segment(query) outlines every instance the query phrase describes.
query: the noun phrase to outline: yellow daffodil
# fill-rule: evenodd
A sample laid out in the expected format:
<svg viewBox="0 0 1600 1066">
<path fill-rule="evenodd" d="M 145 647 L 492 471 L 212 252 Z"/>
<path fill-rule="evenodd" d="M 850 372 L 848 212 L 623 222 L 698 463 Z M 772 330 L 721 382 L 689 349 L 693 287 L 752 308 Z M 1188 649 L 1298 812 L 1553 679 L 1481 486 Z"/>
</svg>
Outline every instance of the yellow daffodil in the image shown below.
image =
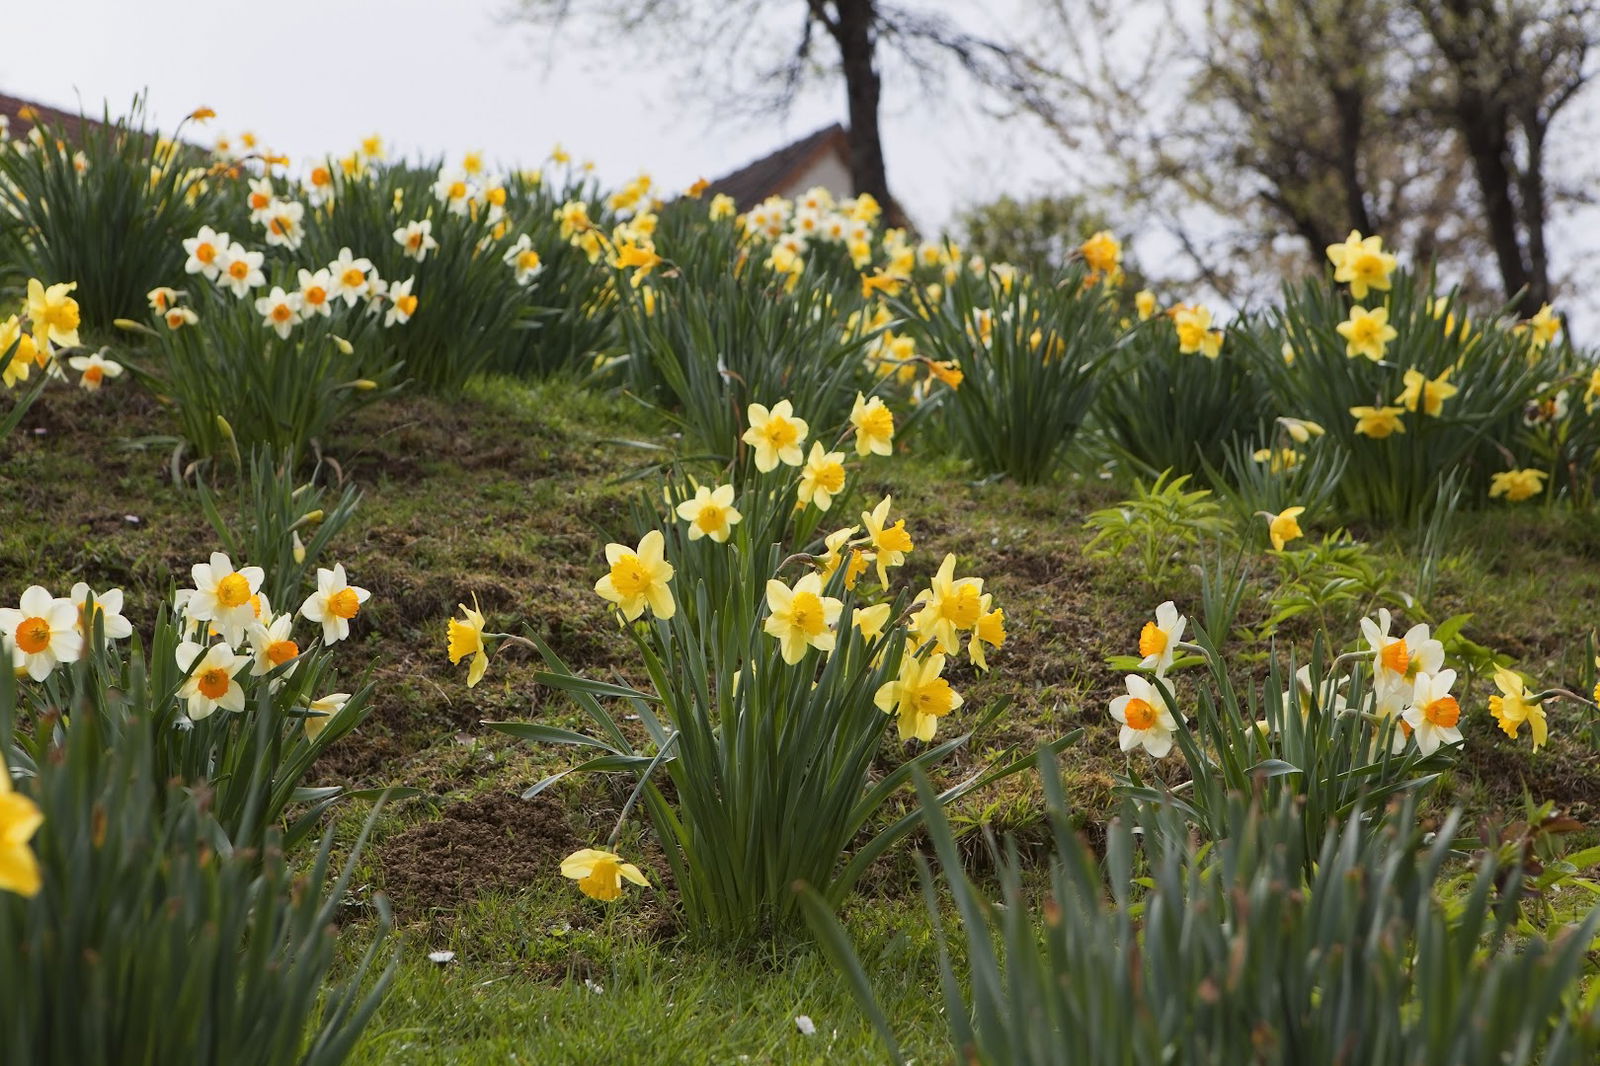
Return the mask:
<svg viewBox="0 0 1600 1066">
<path fill-rule="evenodd" d="M 9 768 L 0 759 L 0 890 L 26 897 L 36 896 L 41 886 L 41 877 L 37 859 L 28 843 L 43 822 L 43 817 L 33 800 L 14 791 Z"/>
<path fill-rule="evenodd" d="M 888 519 L 893 497 L 886 496 L 872 512 L 862 512 L 861 519 L 869 537 L 874 554 L 880 584 L 887 587 L 888 583 L 887 568 L 903 565 L 906 554 L 915 548 L 912 539 L 905 527 L 905 520 L 901 519 L 889 526 Z"/>
<path fill-rule="evenodd" d="M 797 491 L 797 497 L 800 505 L 814 504 L 822 511 L 828 511 L 835 495 L 843 491 L 847 475 L 843 465 L 844 453 L 826 450 L 820 441 L 812 442 L 811 451 L 803 468 Z"/>
<path fill-rule="evenodd" d="M 964 379 L 964 374 L 955 361 L 942 361 L 928 360 L 927 364 L 930 374 L 951 389 L 958 389 Z"/>
<path fill-rule="evenodd" d="M 1274 550 L 1282 551 L 1286 544 L 1303 536 L 1303 532 L 1297 520 L 1299 515 L 1303 514 L 1307 508 L 1301 506 L 1292 506 L 1278 513 L 1266 515 L 1269 526 L 1269 536 Z"/>
<path fill-rule="evenodd" d="M 1387 344 L 1398 336 L 1397 331 L 1388 324 L 1388 308 L 1382 307 L 1370 310 L 1356 306 L 1351 308 L 1349 318 L 1337 325 L 1336 330 L 1347 342 L 1346 355 L 1352 358 L 1360 356 L 1377 363 L 1383 359 Z"/>
<path fill-rule="evenodd" d="M 43 341 L 66 347 L 79 346 L 79 328 L 80 316 L 78 304 L 69 294 L 78 287 L 75 282 L 53 284 L 47 287 L 37 279 L 30 279 L 27 284 L 27 313 L 36 339 L 43 348 Z"/>
<path fill-rule="evenodd" d="M 638 619 L 647 606 L 659 619 L 668 620 L 675 614 L 675 603 L 668 585 L 675 573 L 674 567 L 664 559 L 664 538 L 660 530 L 651 530 L 644 535 L 636 550 L 621 544 L 608 543 L 605 553 L 610 571 L 596 582 L 595 591 L 605 599 L 617 605 L 628 622 Z"/>
<path fill-rule="evenodd" d="M 919 643 L 935 640 L 935 650 L 942 654 L 952 654 L 960 648 L 960 633 L 972 630 L 976 627 L 984 612 L 983 580 L 972 577 L 954 579 L 955 554 L 947 554 L 927 588 L 917 594 L 914 604 L 919 606 L 911 624 Z"/>
<path fill-rule="evenodd" d="M 617 250 L 615 265 L 620 269 L 634 269 L 629 282 L 634 288 L 638 288 L 651 271 L 664 260 L 650 248 L 629 241 L 621 244 Z"/>
<path fill-rule="evenodd" d="M 1591 373 L 1583 398 L 1586 411 L 1592 413 L 1600 403 L 1600 368 L 1596 368 Z M 0 341 L 0 350 L 4 349 L 4 344 Z"/>
<path fill-rule="evenodd" d="M 1002 647 L 1007 639 L 1007 633 L 1004 627 L 1004 614 L 1001 608 L 988 609 L 990 597 L 985 594 L 983 603 L 985 610 L 979 619 L 968 645 L 968 656 L 977 668 L 984 671 L 989 670 L 984 649 L 985 644 L 997 648 Z"/>
<path fill-rule="evenodd" d="M 1148 290 L 1142 290 L 1136 294 L 1134 299 L 1136 312 L 1140 321 L 1148 321 L 1157 311 L 1157 302 L 1154 293 Z"/>
<path fill-rule="evenodd" d="M 1387 406 L 1381 407 L 1359 406 L 1350 408 L 1349 412 L 1356 420 L 1355 433 L 1375 439 L 1384 439 L 1395 433 L 1405 433 L 1405 427 L 1400 417 L 1404 408 Z"/>
<path fill-rule="evenodd" d="M 676 509 L 678 516 L 689 524 L 689 540 L 694 541 L 706 536 L 716 543 L 725 543 L 731 535 L 732 527 L 740 522 L 743 516 L 734 506 L 735 490 L 731 483 L 712 489 L 706 486 L 698 486 L 694 497 L 679 504 Z"/>
<path fill-rule="evenodd" d="M 624 861 L 616 854 L 608 850 L 585 848 L 575 852 L 563 860 L 560 868 L 563 876 L 578 882 L 578 888 L 588 897 L 607 902 L 620 898 L 623 878 L 636 885 L 648 887 L 649 881 L 637 867 Z"/>
<path fill-rule="evenodd" d="M 891 297 L 897 295 L 905 281 L 904 277 L 879 271 L 872 274 L 863 274 L 861 278 L 861 290 L 863 299 L 871 299 L 876 293 Z"/>
<path fill-rule="evenodd" d="M 464 658 L 471 656 L 467 684 L 468 688 L 474 687 L 483 677 L 489 665 L 483 635 L 485 619 L 474 595 L 474 607 L 469 609 L 465 604 L 457 604 L 465 619 L 449 618 L 448 629 L 448 656 L 452 665 L 457 664 Z"/>
<path fill-rule="evenodd" d="M 1322 437 L 1325 431 L 1321 425 L 1313 421 L 1284 416 L 1277 419 L 1278 423 L 1283 426 L 1292 440 L 1298 443 L 1307 443 L 1313 437 Z"/>
<path fill-rule="evenodd" d="M 1430 380 L 1418 370 L 1408 369 L 1403 373 L 1404 390 L 1393 402 L 1401 405 L 1408 411 L 1415 412 L 1420 408 L 1425 415 L 1435 417 L 1440 415 L 1444 401 L 1456 395 L 1459 391 L 1458 387 L 1449 383 L 1448 378 L 1454 368 L 1446 368 L 1437 378 Z"/>
<path fill-rule="evenodd" d="M 1382 252 L 1382 238 L 1376 235 L 1363 238 L 1359 231 L 1353 229 L 1343 243 L 1327 246 L 1327 255 L 1335 268 L 1334 281 L 1349 284 L 1351 295 L 1357 299 L 1365 299 L 1370 288 L 1386 292 L 1391 286 L 1389 275 L 1396 268 L 1396 256 Z"/>
<path fill-rule="evenodd" d="M 0 322 L 0 360 L 9 359 L 0 370 L 0 378 L 7 389 L 20 381 L 26 381 L 37 360 L 37 350 L 32 336 L 23 332 L 19 318 L 13 315 Z"/>
<path fill-rule="evenodd" d="M 879 687 L 875 695 L 874 704 L 885 713 L 896 714 L 899 739 L 903 742 L 914 738 L 926 742 L 931 741 L 935 735 L 938 719 L 963 705 L 962 698 L 941 675 L 945 665 L 945 656 L 935 653 L 919 659 L 909 647 L 902 661 L 898 678 Z"/>
<path fill-rule="evenodd" d="M 1521 502 L 1542 492 L 1547 474 L 1542 470 L 1527 468 L 1525 469 L 1500 472 L 1493 475 L 1489 492 L 1491 498 L 1503 496 L 1510 502 Z"/>
<path fill-rule="evenodd" d="M 853 609 L 851 621 L 852 625 L 860 631 L 865 640 L 874 640 L 880 637 L 890 617 L 892 605 L 888 603 L 881 603 L 867 607 Z"/>
<path fill-rule="evenodd" d="M 1259 449 L 1252 454 L 1253 461 L 1269 464 L 1269 473 L 1278 474 L 1294 468 L 1303 460 L 1303 454 L 1292 448 L 1285 447 L 1273 449 L 1265 448 Z"/>
<path fill-rule="evenodd" d="M 1547 742 L 1548 728 L 1545 711 L 1541 703 L 1529 699 L 1522 679 L 1516 672 L 1497 666 L 1493 680 L 1500 693 L 1489 698 L 1490 711 L 1504 733 L 1511 738 L 1516 738 L 1522 723 L 1527 721 L 1531 730 L 1534 752 Z"/>
<path fill-rule="evenodd" d="M 1120 264 L 1122 249 L 1120 242 L 1108 231 L 1103 230 L 1093 234 L 1079 246 L 1079 253 L 1093 272 L 1108 275 L 1116 271 Z"/>
<path fill-rule="evenodd" d="M 859 391 L 849 418 L 855 431 L 857 455 L 863 457 L 869 454 L 891 456 L 895 429 L 893 414 L 880 398 L 875 396 L 868 401 Z"/>
<path fill-rule="evenodd" d="M 810 431 L 806 421 L 794 416 L 790 400 L 781 400 L 770 409 L 761 404 L 750 403 L 747 413 L 749 426 L 740 439 L 755 449 L 755 463 L 758 471 L 765 473 L 773 471 L 780 463 L 791 466 L 800 466 L 805 460 L 801 447 Z"/>
<path fill-rule="evenodd" d="M 737 214 L 737 204 L 733 198 L 725 194 L 717 194 L 712 197 L 708 211 L 709 220 L 715 221 L 734 218 Z"/>
<path fill-rule="evenodd" d="M 1212 314 L 1208 309 L 1202 306 L 1181 306 L 1171 311 L 1173 324 L 1178 337 L 1180 354 L 1191 354 L 1203 352 L 1210 342 Z"/>
<path fill-rule="evenodd" d="M 859 526 L 850 526 L 825 536 L 825 553 L 820 559 L 822 577 L 824 581 L 829 580 L 843 561 L 843 549 L 859 531 Z M 847 587 L 853 587 L 852 581 Z"/>
<path fill-rule="evenodd" d="M 778 639 L 783 660 L 790 665 L 800 663 L 809 648 L 831 653 L 837 640 L 834 630 L 842 609 L 842 602 L 835 598 L 822 596 L 821 576 L 813 571 L 801 577 L 792 588 L 776 578 L 767 581 L 766 592 L 769 614 L 764 624 L 764 632 Z"/>
<path fill-rule="evenodd" d="M 1559 335 L 1562 328 L 1561 320 L 1555 314 L 1551 305 L 1545 302 L 1532 317 L 1527 320 L 1526 325 L 1530 332 L 1533 348 L 1543 349 Z"/>
</svg>

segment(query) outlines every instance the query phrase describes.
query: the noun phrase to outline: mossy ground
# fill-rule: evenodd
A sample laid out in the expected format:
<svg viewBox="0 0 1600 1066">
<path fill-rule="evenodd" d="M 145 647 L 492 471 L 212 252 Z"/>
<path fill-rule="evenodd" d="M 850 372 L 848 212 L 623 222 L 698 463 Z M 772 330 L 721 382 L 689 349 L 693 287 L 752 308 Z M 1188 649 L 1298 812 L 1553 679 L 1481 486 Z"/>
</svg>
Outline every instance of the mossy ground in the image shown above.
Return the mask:
<svg viewBox="0 0 1600 1066">
<path fill-rule="evenodd" d="M 791 941 L 754 955 L 689 943 L 674 925 L 670 900 L 645 891 L 608 907 L 581 898 L 556 873 L 561 854 L 607 836 L 626 795 L 626 782 L 572 781 L 525 803 L 519 792 L 571 758 L 569 750 L 528 748 L 483 728 L 482 720 L 526 718 L 581 728 L 573 706 L 532 684 L 533 666 L 514 649 L 497 656 L 487 681 L 472 691 L 444 656 L 444 618 L 474 595 L 499 630 L 530 626 L 579 670 L 632 676 L 628 647 L 592 590 L 602 543 L 621 532 L 640 484 L 627 478 L 655 455 L 637 442 L 671 446 L 659 421 L 634 401 L 555 384 L 533 386 L 494 380 L 455 400 L 407 398 L 362 413 L 325 444 L 338 473 L 364 490 L 358 515 L 332 553 L 374 596 L 341 655 L 351 673 L 370 668 L 379 687 L 374 715 L 316 768 L 321 779 L 366 785 L 409 784 L 426 793 L 382 812 L 358 880 L 356 916 L 378 891 L 390 896 L 403 937 L 398 981 L 357 1056 L 358 1063 L 647 1062 L 876 1062 L 876 1043 L 840 979 L 814 947 Z M 893 493 L 918 542 L 906 578 L 923 579 L 948 550 L 960 554 L 1005 607 L 1010 639 L 982 678 L 964 667 L 951 678 L 973 711 L 1004 695 L 1013 702 L 996 731 L 947 770 L 956 775 L 1003 746 L 1031 747 L 1081 725 L 1086 733 L 1067 761 L 1067 789 L 1089 826 L 1114 809 L 1113 780 L 1124 764 L 1104 705 L 1121 685 L 1106 656 L 1127 653 L 1159 599 L 1193 603 L 1199 585 L 1185 572 L 1167 589 L 1153 587 L 1130 562 L 1086 557 L 1083 517 L 1120 494 L 1099 480 L 1072 478 L 1034 489 L 972 480 L 953 462 L 918 450 L 867 466 L 863 495 Z M 0 591 L 9 598 L 34 581 L 62 591 L 77 580 L 129 590 L 128 616 L 141 621 L 216 543 L 191 490 L 171 481 L 172 421 L 147 395 L 129 387 L 91 396 L 54 389 L 32 410 L 0 460 Z M 1462 514 L 1431 605 L 1434 619 L 1470 610 L 1470 635 L 1548 683 L 1574 683 L 1600 596 L 1600 520 L 1532 507 Z M 1494 731 L 1480 685 L 1465 702 L 1467 753 L 1437 794 L 1476 813 L 1520 813 L 1524 791 L 1585 816 L 1600 802 L 1600 764 L 1583 713 L 1567 704 L 1553 716 L 1553 744 L 1536 755 Z M 919 1062 L 946 1062 L 934 952 L 907 858 L 887 859 L 847 910 L 847 923 L 883 984 L 884 1003 Z M 1038 830 L 1037 794 L 1024 775 L 963 802 L 955 822 L 1027 835 Z M 338 831 L 353 838 L 366 813 L 351 805 L 339 816 Z M 1409 554 L 1398 539 L 1378 546 L 1403 576 Z M 812 1017 L 818 1033 L 802 1036 L 793 1018 Z M 456 952 L 449 965 L 426 960 L 436 949 Z M 633 854 L 651 855 L 649 842 L 633 836 Z"/>
</svg>

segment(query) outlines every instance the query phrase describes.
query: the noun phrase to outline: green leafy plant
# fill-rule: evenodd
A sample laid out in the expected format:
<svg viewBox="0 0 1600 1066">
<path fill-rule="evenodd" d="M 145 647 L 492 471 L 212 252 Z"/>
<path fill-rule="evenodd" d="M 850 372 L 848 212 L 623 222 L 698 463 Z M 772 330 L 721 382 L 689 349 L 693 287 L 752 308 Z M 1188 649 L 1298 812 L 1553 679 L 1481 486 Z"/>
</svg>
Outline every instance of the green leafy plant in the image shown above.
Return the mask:
<svg viewBox="0 0 1600 1066">
<path fill-rule="evenodd" d="M 1186 489 L 1190 475 L 1175 476 L 1164 470 L 1148 487 L 1141 479 L 1134 482 L 1134 496 L 1114 506 L 1091 512 L 1084 525 L 1096 533 L 1084 548 L 1085 554 L 1103 558 L 1116 558 L 1131 552 L 1137 556 L 1142 576 L 1153 588 L 1163 585 L 1182 562 L 1184 554 L 1198 547 L 1204 538 L 1221 535 L 1230 529 L 1210 489 Z"/>
<path fill-rule="evenodd" d="M 1306 814 L 1289 795 L 1270 801 L 1234 794 L 1227 801 L 1228 836 L 1197 842 L 1174 807 L 1132 809 L 1108 826 L 1102 859 L 1074 833 L 1055 761 L 1039 759 L 1056 853 L 1048 865 L 1042 905 L 1015 844 L 1008 844 L 999 863 L 997 900 L 963 871 L 958 844 L 941 812 L 931 809 L 926 823 L 944 876 L 922 869 L 928 916 L 941 943 L 940 970 L 953 1053 L 960 1062 L 1030 1066 L 1068 1061 L 1096 1066 L 1129 1066 L 1157 1062 L 1247 1062 L 1303 1066 L 1356 1062 L 1566 1065 L 1590 1062 L 1600 1048 L 1600 1006 L 1579 993 L 1589 941 L 1600 926 L 1600 909 L 1591 909 L 1559 937 L 1517 936 L 1517 893 L 1523 874 L 1488 857 L 1451 898 L 1443 898 L 1459 818 L 1453 814 L 1427 838 L 1409 802 L 1380 817 L 1356 810 L 1329 828 L 1314 851 L 1301 828 Z M 903 1062 L 893 1024 L 877 1003 L 870 974 L 822 897 L 804 893 L 806 915 L 882 1037 L 893 1062 Z M 924 803 L 934 798 L 925 780 L 918 780 Z M 953 920 L 938 888 L 948 889 Z"/>
</svg>

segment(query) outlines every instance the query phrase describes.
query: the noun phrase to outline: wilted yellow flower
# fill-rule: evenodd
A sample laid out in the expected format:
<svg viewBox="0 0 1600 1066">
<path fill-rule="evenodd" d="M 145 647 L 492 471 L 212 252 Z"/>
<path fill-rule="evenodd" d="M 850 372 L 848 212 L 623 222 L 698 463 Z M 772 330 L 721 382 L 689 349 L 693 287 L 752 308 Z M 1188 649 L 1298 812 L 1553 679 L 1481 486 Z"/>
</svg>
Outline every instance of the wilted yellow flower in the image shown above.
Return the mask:
<svg viewBox="0 0 1600 1066">
<path fill-rule="evenodd" d="M 1533 750 L 1536 751 L 1547 742 L 1548 730 L 1546 715 L 1542 704 L 1529 699 L 1522 679 L 1517 673 L 1497 666 L 1493 680 L 1500 693 L 1489 698 L 1490 710 L 1505 735 L 1516 738 L 1520 727 L 1524 720 L 1530 725 L 1533 742 Z"/>
<path fill-rule="evenodd" d="M 803 468 L 797 492 L 798 501 L 801 505 L 814 503 L 820 510 L 825 512 L 830 509 L 833 497 L 843 490 L 847 476 L 843 465 L 844 453 L 826 450 L 820 441 L 812 442 L 811 451 Z"/>
<path fill-rule="evenodd" d="M 1374 362 L 1382 361 L 1387 343 L 1397 337 L 1397 331 L 1388 324 L 1388 311 L 1385 306 L 1370 310 L 1356 306 L 1351 308 L 1349 319 L 1336 326 L 1337 332 L 1347 340 L 1346 355 L 1352 358 L 1362 356 Z"/>
<path fill-rule="evenodd" d="M 1369 289 L 1388 291 L 1391 286 L 1389 276 L 1396 266 L 1396 257 L 1382 251 L 1382 239 L 1378 236 L 1362 237 L 1358 230 L 1352 230 L 1343 244 L 1329 245 L 1326 254 L 1335 267 L 1335 282 L 1349 283 L 1351 295 L 1357 299 L 1365 299 Z"/>
<path fill-rule="evenodd" d="M 856 434 L 856 451 L 859 457 L 874 454 L 885 456 L 892 454 L 892 446 L 895 429 L 893 415 L 880 398 L 875 396 L 867 401 L 859 391 L 849 418 Z"/>
<path fill-rule="evenodd" d="M 464 616 L 464 620 L 448 619 L 448 650 L 449 660 L 453 665 L 470 655 L 472 659 L 469 669 L 467 684 L 469 688 L 474 687 L 482 678 L 488 666 L 488 661 L 483 636 L 485 621 L 474 595 L 474 608 L 469 608 L 464 604 L 457 604 Z"/>
<path fill-rule="evenodd" d="M 1348 409 L 1350 414 L 1356 419 L 1355 433 L 1377 439 L 1384 439 L 1395 433 L 1405 433 L 1405 427 L 1400 417 L 1404 408 L 1387 406 L 1381 407 L 1359 406 Z"/>
<path fill-rule="evenodd" d="M 648 886 L 649 882 L 642 872 L 633 864 L 622 861 L 619 856 L 608 850 L 586 848 L 575 852 L 561 862 L 561 872 L 564 877 L 578 881 L 578 888 L 587 896 L 603 901 L 613 901 L 621 896 L 623 878 L 636 885 Z"/>
<path fill-rule="evenodd" d="M 1274 550 L 1282 551 L 1286 544 L 1303 536 L 1303 532 L 1297 520 L 1299 515 L 1303 514 L 1307 508 L 1300 506 L 1292 506 L 1276 514 L 1265 514 L 1269 524 L 1269 536 Z"/>
<path fill-rule="evenodd" d="M 1120 242 L 1108 231 L 1102 230 L 1094 234 L 1082 243 L 1079 248 L 1080 253 L 1091 270 L 1098 274 L 1110 274 L 1118 269 L 1122 250 Z"/>
<path fill-rule="evenodd" d="M 842 601 L 822 595 L 821 576 L 813 571 L 800 578 L 792 588 L 778 579 L 769 579 L 766 588 L 766 598 L 770 613 L 764 623 L 764 632 L 778 639 L 782 656 L 786 663 L 792 665 L 799 663 L 810 647 L 828 653 L 835 648 L 836 636 L 833 629 L 842 611 Z"/>
<path fill-rule="evenodd" d="M 751 403 L 747 411 L 749 426 L 741 437 L 742 441 L 755 449 L 756 468 L 763 473 L 771 472 L 781 463 L 791 466 L 799 466 L 805 461 L 801 448 L 810 430 L 805 421 L 794 416 L 791 401 L 781 400 L 770 409 L 761 404 Z"/>
<path fill-rule="evenodd" d="M 1544 480 L 1549 476 L 1542 470 L 1527 468 L 1497 473 L 1493 475 L 1489 492 L 1491 499 L 1504 495 L 1509 502 L 1520 502 L 1542 492 Z"/>
<path fill-rule="evenodd" d="M 647 605 L 660 620 L 671 619 L 675 612 L 675 603 L 668 585 L 676 570 L 664 558 L 664 538 L 660 530 L 651 530 L 643 536 L 636 550 L 617 543 L 609 543 L 604 551 L 611 570 L 595 584 L 595 592 L 618 606 L 627 621 L 633 621 L 640 617 Z"/>
<path fill-rule="evenodd" d="M 676 509 L 677 516 L 689 523 L 689 538 L 692 542 L 706 536 L 718 543 L 725 543 L 731 535 L 732 527 L 740 522 L 743 516 L 734 506 L 735 490 L 731 483 L 712 489 L 706 486 L 698 486 L 694 497 L 679 504 Z"/>
<path fill-rule="evenodd" d="M 964 373 L 955 361 L 943 361 L 927 360 L 926 362 L 931 375 L 950 388 L 955 389 L 959 388 L 964 378 Z"/>
<path fill-rule="evenodd" d="M 41 878 L 37 859 L 28 843 L 44 820 L 36 804 L 29 798 L 14 791 L 10 772 L 4 761 L 0 759 L 0 891 L 8 891 L 24 897 L 33 897 L 41 888 Z"/>
<path fill-rule="evenodd" d="M 1420 407 L 1425 415 L 1436 417 L 1440 415 L 1444 401 L 1458 393 L 1459 389 L 1447 380 L 1453 368 L 1447 368 L 1435 379 L 1429 380 L 1419 370 L 1407 369 L 1403 374 L 1404 390 L 1394 401 L 1409 411 L 1416 412 Z"/>
<path fill-rule="evenodd" d="M 896 714 L 899 738 L 904 742 L 914 738 L 927 742 L 932 740 L 936 731 L 938 719 L 962 705 L 962 698 L 941 675 L 945 665 L 945 656 L 935 652 L 919 660 L 908 647 L 897 678 L 880 686 L 875 695 L 874 704 L 885 713 Z"/>
</svg>

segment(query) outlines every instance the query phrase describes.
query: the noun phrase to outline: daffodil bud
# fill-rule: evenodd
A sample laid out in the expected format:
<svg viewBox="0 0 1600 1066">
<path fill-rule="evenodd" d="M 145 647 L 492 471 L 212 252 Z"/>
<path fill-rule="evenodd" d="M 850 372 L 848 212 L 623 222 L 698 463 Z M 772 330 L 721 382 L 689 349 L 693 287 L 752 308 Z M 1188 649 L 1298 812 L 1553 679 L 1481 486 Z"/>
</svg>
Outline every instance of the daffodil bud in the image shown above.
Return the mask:
<svg viewBox="0 0 1600 1066">
<path fill-rule="evenodd" d="M 146 325 L 134 320 L 122 318 L 113 319 L 113 326 L 124 331 L 144 333 L 153 336 L 159 335 L 155 331 Z"/>
<path fill-rule="evenodd" d="M 332 339 L 342 354 L 349 355 L 353 353 L 354 349 L 350 341 L 338 335 L 332 335 Z"/>
<path fill-rule="evenodd" d="M 303 564 L 306 556 L 306 550 L 305 546 L 297 532 L 292 533 L 292 552 L 293 558 L 296 564 Z"/>
</svg>

